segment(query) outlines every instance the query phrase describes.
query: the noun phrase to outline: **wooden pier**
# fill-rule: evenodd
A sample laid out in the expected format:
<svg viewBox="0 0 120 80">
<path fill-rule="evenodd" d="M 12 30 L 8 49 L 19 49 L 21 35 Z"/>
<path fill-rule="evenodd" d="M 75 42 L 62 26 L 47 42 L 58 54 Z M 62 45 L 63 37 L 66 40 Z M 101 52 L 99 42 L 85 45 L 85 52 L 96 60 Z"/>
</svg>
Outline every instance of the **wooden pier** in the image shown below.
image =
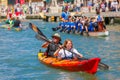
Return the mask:
<svg viewBox="0 0 120 80">
<path fill-rule="evenodd" d="M 37 14 L 26 14 L 26 19 L 43 19 L 45 21 L 52 22 L 56 21 L 55 22 L 61 21 L 61 13 L 41 13 Z M 105 21 L 105 23 L 109 24 L 109 21 L 110 23 L 112 19 L 112 22 L 114 18 L 120 18 L 120 12 L 101 12 L 100 15 L 104 17 Z M 77 16 L 75 17 L 80 16 L 84 16 L 91 17 L 96 16 L 96 13 L 95 12 L 89 13 L 90 12 L 84 13 L 86 12 L 81 13 L 83 12 L 78 13 L 73 12 L 69 14 L 72 14 L 72 16 Z M 1 14 L 0 17 L 1 19 L 6 18 L 6 16 Z"/>
<path fill-rule="evenodd" d="M 100 15 L 104 17 L 105 23 L 106 24 L 114 23 L 114 18 L 120 18 L 120 12 L 101 12 Z M 61 13 L 45 13 L 44 16 L 44 20 L 50 22 L 56 21 L 55 22 L 61 21 Z M 80 13 L 82 12 L 79 13 L 75 14 L 77 13 L 72 13 L 71 12 L 72 16 L 77 16 L 75 17 L 79 16 L 83 16 L 92 17 L 96 16 L 96 13 L 88 13 L 90 12 L 86 13 Z"/>
</svg>

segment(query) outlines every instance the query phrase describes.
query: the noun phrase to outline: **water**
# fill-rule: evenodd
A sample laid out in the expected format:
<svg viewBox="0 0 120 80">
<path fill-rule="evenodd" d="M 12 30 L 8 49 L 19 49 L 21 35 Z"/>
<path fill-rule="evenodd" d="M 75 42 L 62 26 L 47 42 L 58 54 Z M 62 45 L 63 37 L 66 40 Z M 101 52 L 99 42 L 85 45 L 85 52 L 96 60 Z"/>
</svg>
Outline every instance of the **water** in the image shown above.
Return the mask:
<svg viewBox="0 0 120 80">
<path fill-rule="evenodd" d="M 120 32 L 110 32 L 110 36 L 108 37 L 100 38 L 102 37 L 88 37 L 76 35 L 71 35 L 60 33 L 60 34 L 62 37 L 62 42 L 67 38 L 73 40 L 74 47 L 78 49 L 86 58 L 96 57 L 100 57 L 101 58 L 103 63 L 105 63 L 110 66 L 110 69 L 105 71 L 101 70 L 100 70 L 94 75 L 89 74 L 81 72 L 69 72 L 62 70 L 52 68 L 40 63 L 37 57 L 37 53 L 39 50 L 40 48 L 42 51 L 46 50 L 41 48 L 42 41 L 36 39 L 35 36 L 36 33 L 34 32 L 30 29 L 23 31 L 19 32 L 13 31 L 9 31 L 5 29 L 0 29 L 0 80 L 120 80 L 120 56 Z M 53 27 L 57 26 L 58 24 L 59 23 L 54 23 L 39 21 L 29 21 L 32 22 L 41 29 L 44 34 L 49 38 L 51 38 L 51 35 L 56 32 L 54 32 L 50 29 Z M 28 25 L 28 22 L 25 22 L 26 25 Z"/>
</svg>

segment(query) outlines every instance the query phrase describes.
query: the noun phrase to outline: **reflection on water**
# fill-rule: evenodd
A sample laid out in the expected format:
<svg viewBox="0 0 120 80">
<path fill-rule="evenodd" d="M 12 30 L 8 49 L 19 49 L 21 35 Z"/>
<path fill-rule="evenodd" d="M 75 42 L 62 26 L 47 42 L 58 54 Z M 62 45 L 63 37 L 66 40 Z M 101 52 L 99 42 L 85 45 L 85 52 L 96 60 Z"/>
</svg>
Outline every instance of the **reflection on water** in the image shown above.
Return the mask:
<svg viewBox="0 0 120 80">
<path fill-rule="evenodd" d="M 100 57 L 102 62 L 110 66 L 110 69 L 106 71 L 99 70 L 95 75 L 92 75 L 81 72 L 70 72 L 62 71 L 57 69 L 51 68 L 45 65 L 40 63 L 37 58 L 37 52 L 38 52 L 40 48 L 43 52 L 45 49 L 42 49 L 41 46 L 42 43 L 43 45 L 43 41 L 40 41 L 35 38 L 35 34 L 37 34 L 30 29 L 23 31 L 20 32 L 10 31 L 4 29 L 0 29 L 0 80 L 30 80 L 28 79 L 35 80 L 119 80 L 120 78 L 120 57 L 119 59 L 120 53 L 120 32 L 116 32 L 110 31 L 110 35 L 107 37 L 86 37 L 78 35 L 71 34 L 71 35 L 60 33 L 60 34 L 62 38 L 62 42 L 64 42 L 65 39 L 68 38 L 72 40 L 75 48 L 77 48 L 80 53 L 84 55 L 84 57 L 88 58 L 95 57 Z M 28 21 L 31 22 L 38 26 L 46 36 L 50 39 L 51 39 L 51 35 L 54 33 L 51 28 L 54 27 L 56 27 L 58 24 L 54 22 L 50 23 L 52 22 L 33 21 Z M 23 24 L 28 25 L 27 21 Z"/>
<path fill-rule="evenodd" d="M 96 76 L 94 75 L 89 74 L 82 72 L 77 73 L 79 72 L 77 72 L 73 73 L 75 72 L 68 73 L 64 72 L 60 72 L 59 75 L 60 75 L 57 80 L 97 80 Z"/>
</svg>

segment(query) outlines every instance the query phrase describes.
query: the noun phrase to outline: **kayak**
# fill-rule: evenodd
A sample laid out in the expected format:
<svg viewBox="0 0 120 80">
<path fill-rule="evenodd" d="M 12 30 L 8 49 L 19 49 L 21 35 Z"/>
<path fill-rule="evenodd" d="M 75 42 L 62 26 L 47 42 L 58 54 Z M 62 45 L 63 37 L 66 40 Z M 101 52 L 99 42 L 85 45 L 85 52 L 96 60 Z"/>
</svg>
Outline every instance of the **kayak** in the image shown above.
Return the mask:
<svg viewBox="0 0 120 80">
<path fill-rule="evenodd" d="M 96 73 L 98 69 L 98 65 L 100 61 L 100 58 L 92 58 L 88 60 L 75 60 L 77 61 L 73 60 L 58 60 L 57 58 L 49 57 L 44 56 L 43 53 L 38 53 L 38 58 L 42 63 L 47 65 L 51 67 L 61 69 L 73 72 L 80 72 L 78 71 L 86 72 L 91 74 L 95 74 Z"/>
<path fill-rule="evenodd" d="M 7 24 L 3 25 L 1 25 L 0 28 L 4 28 L 9 30 L 13 30 L 18 31 L 25 30 L 29 27 L 27 26 L 22 26 L 22 28 L 18 27 L 19 28 L 12 27 L 12 28 Z"/>
<path fill-rule="evenodd" d="M 18 27 L 19 28 L 14 28 L 12 27 L 11 29 L 9 25 L 2 25 L 0 28 L 2 28 L 10 30 L 21 31 L 22 29 Z"/>
</svg>

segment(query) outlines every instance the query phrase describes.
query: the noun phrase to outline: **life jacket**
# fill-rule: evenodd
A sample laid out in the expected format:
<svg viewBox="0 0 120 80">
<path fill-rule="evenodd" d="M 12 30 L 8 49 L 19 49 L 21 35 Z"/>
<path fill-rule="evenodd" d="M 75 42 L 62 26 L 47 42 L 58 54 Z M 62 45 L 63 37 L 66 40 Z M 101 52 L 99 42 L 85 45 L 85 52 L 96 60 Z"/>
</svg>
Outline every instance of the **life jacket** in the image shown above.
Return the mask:
<svg viewBox="0 0 120 80">
<path fill-rule="evenodd" d="M 65 57 L 61 59 L 73 59 L 73 52 L 71 57 L 67 57 L 66 55 L 65 48 L 64 50 L 63 48 Z"/>
<path fill-rule="evenodd" d="M 9 24 L 11 28 L 12 27 L 14 23 L 13 20 L 9 20 Z"/>
<path fill-rule="evenodd" d="M 53 55 L 56 50 L 58 49 L 59 45 L 54 43 L 55 42 L 51 42 L 48 46 L 47 51 L 46 49 L 47 56 L 51 56 L 54 57 L 54 55 Z"/>
<path fill-rule="evenodd" d="M 11 20 L 9 20 L 9 24 L 12 25 L 13 23 L 13 21 Z"/>
</svg>

